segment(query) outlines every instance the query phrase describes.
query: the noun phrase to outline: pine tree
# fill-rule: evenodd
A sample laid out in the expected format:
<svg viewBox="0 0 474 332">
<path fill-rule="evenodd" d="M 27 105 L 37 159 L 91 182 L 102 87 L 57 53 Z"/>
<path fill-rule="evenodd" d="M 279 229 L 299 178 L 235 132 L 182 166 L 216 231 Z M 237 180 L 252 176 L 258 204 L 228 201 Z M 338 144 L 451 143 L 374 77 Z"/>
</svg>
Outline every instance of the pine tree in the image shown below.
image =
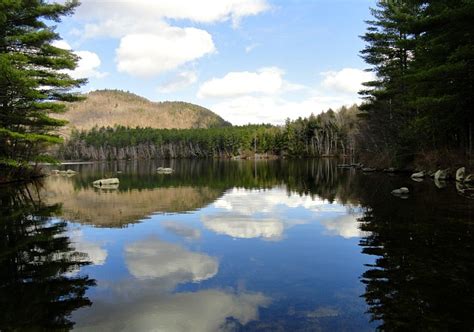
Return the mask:
<svg viewBox="0 0 474 332">
<path fill-rule="evenodd" d="M 65 106 L 61 101 L 76 101 L 78 97 L 69 90 L 78 87 L 86 81 L 73 79 L 65 71 L 75 69 L 78 58 L 70 51 L 54 47 L 52 43 L 60 38 L 53 24 L 59 22 L 62 16 L 70 15 L 79 4 L 77 0 L 66 1 L 63 5 L 42 0 L 0 0 L 0 163 L 0 173 L 3 179 L 25 177 L 31 170 L 30 164 L 52 160 L 44 152 L 49 145 L 61 142 L 61 137 L 54 131 L 66 123 L 51 117 L 52 114 L 64 112 Z"/>
<path fill-rule="evenodd" d="M 407 125 L 414 114 L 407 100 L 409 88 L 407 80 L 407 76 L 414 58 L 414 51 L 417 44 L 417 35 L 413 33 L 413 26 L 417 19 L 421 7 L 409 0 L 396 0 L 392 1 L 382 0 L 377 2 L 377 7 L 371 10 L 374 19 L 366 22 L 368 25 L 367 32 L 361 37 L 367 44 L 366 48 L 361 51 L 361 56 L 368 64 L 372 66 L 370 70 L 376 73 L 376 80 L 365 83 L 368 88 L 360 93 L 365 97 L 366 103 L 360 107 L 368 121 L 364 134 L 365 148 L 373 153 L 383 152 L 395 155 L 403 156 L 412 145 L 407 134 Z"/>
<path fill-rule="evenodd" d="M 456 149 L 462 148 L 470 154 L 472 153 L 474 116 L 474 24 L 474 2 L 470 0 L 437 0 L 433 1 L 418 1 L 419 5 L 423 7 L 423 13 L 414 28 L 419 37 L 413 69 L 409 79 L 411 83 L 411 103 L 418 113 L 418 118 L 413 124 L 413 132 L 428 148 L 435 149 L 445 148 Z"/>
</svg>

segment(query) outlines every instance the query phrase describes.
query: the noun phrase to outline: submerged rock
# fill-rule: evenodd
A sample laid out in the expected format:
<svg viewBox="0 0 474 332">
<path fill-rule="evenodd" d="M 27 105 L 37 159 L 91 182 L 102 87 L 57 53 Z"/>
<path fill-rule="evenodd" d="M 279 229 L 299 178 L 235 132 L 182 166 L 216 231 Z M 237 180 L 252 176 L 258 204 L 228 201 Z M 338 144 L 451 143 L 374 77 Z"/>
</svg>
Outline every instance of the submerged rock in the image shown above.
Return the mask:
<svg viewBox="0 0 474 332">
<path fill-rule="evenodd" d="M 407 196 L 409 193 L 409 189 L 406 187 L 401 187 L 401 188 L 393 190 L 392 190 L 391 194 L 397 196 Z"/>
<path fill-rule="evenodd" d="M 465 167 L 460 167 L 462 168 L 457 169 L 455 177 L 456 179 L 456 181 L 462 182 L 464 180 L 465 172 Z"/>
<path fill-rule="evenodd" d="M 119 183 L 119 179 L 117 178 L 108 178 L 104 179 L 100 179 L 93 182 L 93 185 L 96 186 L 100 187 L 104 186 L 113 185 L 118 185 Z"/>
</svg>

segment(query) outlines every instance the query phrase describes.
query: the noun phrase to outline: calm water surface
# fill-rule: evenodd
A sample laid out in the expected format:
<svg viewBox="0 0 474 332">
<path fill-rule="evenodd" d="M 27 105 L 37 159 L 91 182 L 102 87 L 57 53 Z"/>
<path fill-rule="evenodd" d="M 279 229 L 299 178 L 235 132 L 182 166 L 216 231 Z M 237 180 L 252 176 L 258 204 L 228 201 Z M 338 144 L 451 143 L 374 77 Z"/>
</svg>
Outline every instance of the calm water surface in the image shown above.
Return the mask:
<svg viewBox="0 0 474 332">
<path fill-rule="evenodd" d="M 473 201 L 458 194 L 453 183 L 438 189 L 430 179 L 418 184 L 405 176 L 361 173 L 337 168 L 329 161 L 306 160 L 297 162 L 281 161 L 137 162 L 62 166 L 79 172 L 74 176 L 50 176 L 42 183 L 1 188 L 0 245 L 0 330 L 167 331 L 371 331 L 377 328 L 390 331 L 441 330 L 471 331 L 474 327 L 474 238 Z M 93 188 L 92 181 L 104 177 L 119 177 L 119 188 Z M 391 196 L 390 191 L 403 185 L 410 188 L 411 194 L 406 200 Z M 156 174 L 157 166 L 174 167 L 174 174 Z"/>
</svg>

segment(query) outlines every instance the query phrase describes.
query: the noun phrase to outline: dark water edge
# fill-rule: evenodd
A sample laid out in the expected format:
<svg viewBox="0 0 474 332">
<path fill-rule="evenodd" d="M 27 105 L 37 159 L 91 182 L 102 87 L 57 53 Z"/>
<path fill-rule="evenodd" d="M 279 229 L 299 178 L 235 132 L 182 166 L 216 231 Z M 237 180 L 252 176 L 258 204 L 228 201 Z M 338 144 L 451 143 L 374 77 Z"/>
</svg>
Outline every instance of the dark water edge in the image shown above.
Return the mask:
<svg viewBox="0 0 474 332">
<path fill-rule="evenodd" d="M 78 174 L 72 177 L 52 176 L 43 181 L 26 185 L 3 186 L 0 195 L 1 208 L 0 249 L 0 330 L 68 330 L 74 327 L 80 330 L 127 330 L 127 326 L 143 331 L 163 323 L 168 330 L 185 330 L 188 323 L 204 330 L 250 331 L 265 330 L 358 331 L 380 329 L 390 331 L 430 330 L 435 331 L 460 330 L 472 331 L 474 324 L 474 300 L 473 201 L 459 195 L 454 184 L 440 189 L 429 179 L 417 184 L 404 175 L 368 174 L 337 168 L 331 160 L 271 161 L 215 161 L 124 162 L 70 165 Z M 93 179 L 118 176 L 121 185 L 115 191 L 92 188 Z M 411 192 L 407 200 L 392 196 L 389 191 L 406 185 Z M 190 265 L 196 257 L 200 263 L 190 270 L 172 270 L 183 259 Z M 158 166 L 171 167 L 176 171 L 171 175 L 156 174 Z M 180 253 L 169 257 L 145 255 L 148 251 Z M 90 242 L 78 246 L 78 232 Z M 101 251 L 92 245 L 91 239 L 101 239 Z M 113 317 L 120 314 L 128 320 L 114 324 Z M 209 305 L 212 314 L 198 309 Z M 178 310 L 171 316 L 167 304 Z M 160 319 L 152 321 L 153 313 L 153 307 Z M 130 260 L 146 264 L 137 268 Z M 93 255 L 92 247 L 103 256 Z"/>
</svg>

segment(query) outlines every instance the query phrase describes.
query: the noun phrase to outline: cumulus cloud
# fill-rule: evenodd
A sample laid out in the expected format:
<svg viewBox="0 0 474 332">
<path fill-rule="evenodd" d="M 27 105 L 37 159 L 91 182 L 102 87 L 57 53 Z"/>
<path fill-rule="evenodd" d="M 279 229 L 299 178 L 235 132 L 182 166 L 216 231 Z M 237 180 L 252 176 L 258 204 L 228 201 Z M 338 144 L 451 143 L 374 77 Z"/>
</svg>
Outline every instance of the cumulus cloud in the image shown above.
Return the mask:
<svg viewBox="0 0 474 332">
<path fill-rule="evenodd" d="M 155 238 L 150 238 L 131 244 L 125 248 L 125 261 L 132 275 L 131 279 L 107 281 L 101 282 L 95 294 L 106 294 L 105 299 L 92 295 L 93 307 L 79 310 L 74 313 L 75 331 L 174 331 L 178 332 L 193 331 L 200 332 L 225 330 L 229 317 L 244 325 L 258 318 L 259 307 L 267 306 L 270 301 L 267 297 L 260 293 L 226 291 L 209 289 L 190 292 L 174 292 L 177 284 L 190 281 L 197 282 L 210 278 L 217 273 L 217 261 L 209 256 L 189 251 L 180 246 L 162 241 Z"/>
<path fill-rule="evenodd" d="M 74 70 L 65 70 L 64 72 L 68 73 L 72 77 L 77 79 L 80 78 L 100 78 L 105 77 L 108 73 L 101 72 L 99 69 L 101 65 L 101 61 L 99 57 L 95 52 L 83 51 L 73 51 L 79 58 L 77 66 Z M 68 50 L 72 50 L 71 46 L 67 42 L 63 40 L 59 40 L 54 42 L 53 41 L 53 46 L 64 49 Z"/>
<path fill-rule="evenodd" d="M 208 216 L 204 215 L 201 219 L 205 227 L 219 234 L 227 235 L 236 238 L 261 238 L 277 240 L 282 237 L 284 229 L 284 225 L 279 219 L 254 219 L 248 216 L 242 215 L 219 214 L 219 215 Z"/>
<path fill-rule="evenodd" d="M 209 106 L 217 114 L 236 125 L 241 125 L 249 123 L 270 123 L 278 125 L 283 124 L 286 118 L 295 119 L 299 117 L 307 117 L 313 114 L 318 114 L 330 108 L 336 109 L 344 105 L 350 105 L 358 101 L 357 97 L 332 95 L 322 95 L 318 94 L 296 100 L 289 100 L 281 96 L 243 96 L 218 102 Z"/>
<path fill-rule="evenodd" d="M 284 216 L 292 215 L 291 209 L 297 208 L 304 209 L 319 219 L 326 230 L 326 234 L 340 236 L 345 238 L 360 237 L 365 235 L 360 229 L 357 220 L 360 216 L 357 212 L 348 213 L 347 208 L 339 204 L 332 204 L 325 200 L 309 197 L 287 192 L 283 187 L 278 187 L 268 190 L 251 190 L 235 188 L 227 192 L 212 205 L 220 211 L 213 215 L 201 215 L 201 220 L 206 228 L 215 232 L 237 238 L 258 238 L 274 240 L 282 239 L 286 229 L 298 224 L 305 224 L 307 220 L 292 220 Z M 325 217 L 329 212 L 330 218 Z"/>
<path fill-rule="evenodd" d="M 178 91 L 183 89 L 197 82 L 198 78 L 197 73 L 193 71 L 184 71 L 179 73 L 174 77 L 158 87 L 158 92 L 163 93 L 170 93 Z"/>
<path fill-rule="evenodd" d="M 274 94 L 280 91 L 283 87 L 282 70 L 276 67 L 271 67 L 267 68 L 262 68 L 255 72 L 250 72 L 246 71 L 242 72 L 231 72 L 220 78 L 214 78 L 203 83 L 200 87 L 198 93 L 198 97 L 202 98 L 213 97 L 233 97 L 251 94 Z"/>
<path fill-rule="evenodd" d="M 125 249 L 125 257 L 128 268 L 131 274 L 137 278 L 145 279 L 156 278 L 173 278 L 181 282 L 188 281 L 196 282 L 208 279 L 212 277 L 217 273 L 218 267 L 218 263 L 216 259 L 203 254 L 191 252 L 178 245 L 161 241 L 155 238 L 151 238 L 144 241 L 137 242 L 127 246 Z"/>
<path fill-rule="evenodd" d="M 359 222 L 356 220 L 361 216 L 359 215 L 346 214 L 337 217 L 333 219 L 326 220 L 320 221 L 326 229 L 328 234 L 333 235 L 340 236 L 346 238 L 361 237 L 367 234 L 361 231 L 359 227 Z"/>
<path fill-rule="evenodd" d="M 364 88 L 362 83 L 376 79 L 372 72 L 367 72 L 363 70 L 354 68 L 345 68 L 339 71 L 331 71 L 320 73 L 324 78 L 322 86 L 328 89 L 338 92 L 350 94 L 355 94 L 359 91 Z"/>
<path fill-rule="evenodd" d="M 242 293 L 238 294 L 217 290 L 207 290 L 201 291 L 169 294 L 156 292 L 156 287 L 146 287 L 140 288 L 141 284 L 134 283 L 134 288 L 140 290 L 128 296 L 126 300 L 109 302 L 95 300 L 93 309 L 88 308 L 82 311 L 82 315 L 76 318 L 75 330 L 82 331 L 159 331 L 182 332 L 192 331 L 201 332 L 226 330 L 225 326 L 228 318 L 232 318 L 244 325 L 253 320 L 258 319 L 258 308 L 268 306 L 269 299 L 260 293 Z"/>
<path fill-rule="evenodd" d="M 152 33 L 129 34 L 125 36 L 120 40 L 120 44 L 116 52 L 116 61 L 118 71 L 127 73 L 134 76 L 144 77 L 148 77 L 175 69 L 186 63 L 197 59 L 216 50 L 211 35 L 203 30 L 192 28 L 186 28 L 168 27 L 166 29 Z"/>
<path fill-rule="evenodd" d="M 117 2 L 113 2 L 106 0 L 83 0 L 81 5 L 77 11 L 77 16 L 81 19 L 89 20 L 93 19 L 101 21 L 112 18 L 116 21 L 121 21 L 128 18 L 141 24 L 147 24 L 151 21 L 168 19 L 179 20 L 188 20 L 193 22 L 206 23 L 220 22 L 230 20 L 234 27 L 238 25 L 241 19 L 247 16 L 257 15 L 271 8 L 266 0 L 202 0 L 198 1 L 178 0 L 125 0 Z"/>
<path fill-rule="evenodd" d="M 307 117 L 313 114 L 318 114 L 330 108 L 336 109 L 344 105 L 350 105 L 360 102 L 357 92 L 361 87 L 362 82 L 372 79 L 372 74 L 359 69 L 347 68 L 337 72 L 325 72 L 323 81 L 319 86 L 311 87 L 286 81 L 284 77 L 284 71 L 276 67 L 266 67 L 253 72 L 230 72 L 220 78 L 214 78 L 202 84 L 197 94 L 198 98 L 219 98 L 223 99 L 208 106 L 212 110 L 232 123 L 239 125 L 250 123 L 262 123 L 283 124 L 286 118 L 295 119 L 299 117 Z M 291 101 L 286 93 L 296 91 L 300 92 L 296 97 L 293 93 Z"/>
</svg>

